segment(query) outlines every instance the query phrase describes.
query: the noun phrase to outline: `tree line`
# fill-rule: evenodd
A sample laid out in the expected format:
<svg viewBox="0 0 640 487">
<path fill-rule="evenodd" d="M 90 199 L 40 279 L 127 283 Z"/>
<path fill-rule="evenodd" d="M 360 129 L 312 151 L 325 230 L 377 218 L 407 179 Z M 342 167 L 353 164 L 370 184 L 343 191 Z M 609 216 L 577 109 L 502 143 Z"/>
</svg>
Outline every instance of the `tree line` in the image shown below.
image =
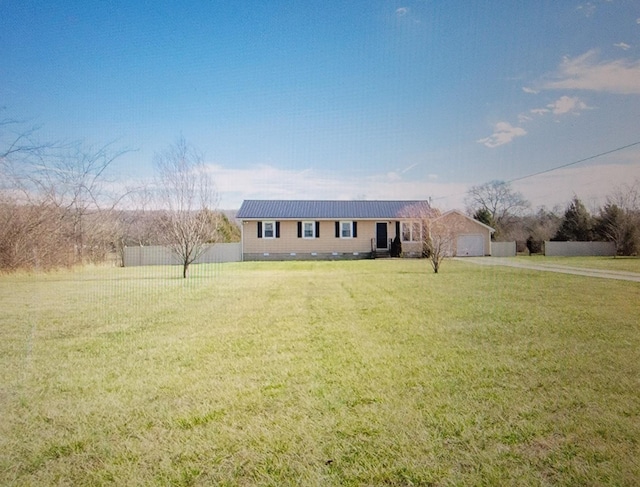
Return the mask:
<svg viewBox="0 0 640 487">
<path fill-rule="evenodd" d="M 578 196 L 574 196 L 565 208 L 555 208 L 551 210 L 541 207 L 532 212 L 530 203 L 507 183 L 503 181 L 492 181 L 470 188 L 465 201 L 468 214 L 495 229 L 493 238 L 498 241 L 517 241 L 520 251 L 527 249 L 531 252 L 540 251 L 542 241 L 612 241 L 616 246 L 617 255 L 626 256 L 638 255 L 640 251 L 640 181 L 619 186 L 608 195 L 604 204 L 590 212 Z"/>
<path fill-rule="evenodd" d="M 18 119 L 4 118 L 0 120 L 0 271 L 41 270 L 114 260 L 122 264 L 124 247 L 128 245 L 168 245 L 182 263 L 183 277 L 187 276 L 189 266 L 205 249 L 207 244 L 240 240 L 240 228 L 218 209 L 217 191 L 211 174 L 207 172 L 202 155 L 182 137 L 154 157 L 155 178 L 144 186 L 128 187 L 113 173 L 114 162 L 130 151 L 111 144 L 96 146 L 82 141 L 49 143 L 37 141 L 38 127 L 28 127 Z"/>
<path fill-rule="evenodd" d="M 114 259 L 122 265 L 124 248 L 131 245 L 164 245 L 170 247 L 182 264 L 182 275 L 187 278 L 189 267 L 211 243 L 240 241 L 240 228 L 218 209 L 218 193 L 202 154 L 182 137 L 154 155 L 155 178 L 146 186 L 128 187 L 111 171 L 115 161 L 130 151 L 108 144 L 96 146 L 81 141 L 46 143 L 37 141 L 38 127 L 28 127 L 18 119 L 0 118 L 0 271 L 45 270 Z M 640 250 L 640 181 L 617 188 L 595 212 L 590 213 L 576 195 L 564 210 L 541 207 L 533 212 L 527 200 L 504 181 L 493 181 L 470 188 L 465 199 L 468 215 L 496 229 L 493 238 L 498 241 L 517 241 L 520 250 L 535 251 L 543 240 L 613 240 L 619 255 L 637 255 Z M 440 255 L 431 248 L 430 255 Z"/>
</svg>

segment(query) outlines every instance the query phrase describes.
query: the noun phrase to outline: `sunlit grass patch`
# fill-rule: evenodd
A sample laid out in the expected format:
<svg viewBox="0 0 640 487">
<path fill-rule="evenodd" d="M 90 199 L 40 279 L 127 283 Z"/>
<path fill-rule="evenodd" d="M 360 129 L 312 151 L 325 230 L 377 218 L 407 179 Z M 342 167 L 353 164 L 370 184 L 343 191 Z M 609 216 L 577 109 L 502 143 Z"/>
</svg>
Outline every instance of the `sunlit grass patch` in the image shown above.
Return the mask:
<svg viewBox="0 0 640 487">
<path fill-rule="evenodd" d="M 0 277 L 0 379 L 0 483 L 10 485 L 90 484 L 143 485 L 252 485 L 605 484 L 632 485 L 640 475 L 638 378 L 640 374 L 640 311 L 637 306 L 639 284 L 448 262 L 436 276 L 425 261 L 392 260 L 345 262 L 242 263 L 194 267 L 186 282 L 169 267 L 94 269 L 48 275 L 17 275 Z"/>
<path fill-rule="evenodd" d="M 554 257 L 539 255 L 531 256 L 520 256 L 516 258 L 518 261 L 542 264 L 553 264 L 592 269 L 619 271 L 634 272 L 640 273 L 640 257 L 624 257 L 618 256 L 614 257 L 608 256 L 601 257 L 597 256 L 585 257 Z"/>
</svg>

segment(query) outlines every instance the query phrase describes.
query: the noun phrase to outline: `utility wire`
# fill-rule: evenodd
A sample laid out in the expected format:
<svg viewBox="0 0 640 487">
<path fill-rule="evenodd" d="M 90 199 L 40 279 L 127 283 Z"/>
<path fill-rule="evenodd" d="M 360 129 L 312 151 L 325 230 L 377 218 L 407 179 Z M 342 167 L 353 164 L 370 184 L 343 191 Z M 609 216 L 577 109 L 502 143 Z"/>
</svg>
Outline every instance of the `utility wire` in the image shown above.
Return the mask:
<svg viewBox="0 0 640 487">
<path fill-rule="evenodd" d="M 574 165 L 606 155 L 632 147 L 638 145 L 640 145 L 640 141 L 639 141 L 623 146 L 588 157 L 572 162 L 561 165 L 548 169 L 531 174 L 512 179 L 506 182 L 510 183 L 522 180 L 543 174 Z"/>
<path fill-rule="evenodd" d="M 557 166 L 534 173 L 522 176 L 506 181 L 506 183 L 510 183 L 523 180 L 571 166 L 587 161 L 591 160 L 635 146 L 640 145 L 640 141 L 638 141 L 633 143 L 613 149 L 597 154 L 575 161 Z M 464 192 L 451 195 L 435 197 L 434 200 L 436 200 L 463 195 L 468 193 L 469 191 Z"/>
</svg>

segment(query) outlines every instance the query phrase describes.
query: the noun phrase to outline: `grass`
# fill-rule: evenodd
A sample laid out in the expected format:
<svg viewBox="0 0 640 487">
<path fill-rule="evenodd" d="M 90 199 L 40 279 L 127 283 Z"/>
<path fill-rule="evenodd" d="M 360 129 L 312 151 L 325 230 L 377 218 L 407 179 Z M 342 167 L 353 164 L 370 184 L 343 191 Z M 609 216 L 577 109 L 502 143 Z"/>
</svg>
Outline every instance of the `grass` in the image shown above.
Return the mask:
<svg viewBox="0 0 640 487">
<path fill-rule="evenodd" d="M 178 279 L 176 268 L 160 267 L 118 269 L 97 268 L 44 275 L 0 276 L 0 485 L 634 485 L 640 477 L 640 313 L 637 283 L 447 262 L 436 276 L 423 260 L 341 262 L 253 263 L 194 266 L 189 280 Z"/>
<path fill-rule="evenodd" d="M 618 271 L 635 272 L 640 273 L 640 258 L 636 257 L 555 257 L 551 257 L 538 254 L 530 256 L 521 255 L 515 258 L 519 261 L 541 264 L 566 265 L 565 266 L 593 269 Z"/>
</svg>

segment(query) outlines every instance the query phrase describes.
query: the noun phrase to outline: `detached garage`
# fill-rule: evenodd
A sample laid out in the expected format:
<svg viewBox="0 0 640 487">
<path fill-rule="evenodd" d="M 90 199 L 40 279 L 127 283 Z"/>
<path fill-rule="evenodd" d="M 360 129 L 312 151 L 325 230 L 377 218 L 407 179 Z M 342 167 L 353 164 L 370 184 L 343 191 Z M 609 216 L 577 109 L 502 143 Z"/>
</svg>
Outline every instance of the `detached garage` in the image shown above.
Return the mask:
<svg viewBox="0 0 640 487">
<path fill-rule="evenodd" d="M 452 252 L 454 256 L 462 257 L 469 256 L 491 256 L 491 235 L 496 230 L 468 216 L 457 210 L 452 210 L 445 213 L 434 221 L 450 229 L 456 237 L 452 241 L 453 247 Z"/>
</svg>

